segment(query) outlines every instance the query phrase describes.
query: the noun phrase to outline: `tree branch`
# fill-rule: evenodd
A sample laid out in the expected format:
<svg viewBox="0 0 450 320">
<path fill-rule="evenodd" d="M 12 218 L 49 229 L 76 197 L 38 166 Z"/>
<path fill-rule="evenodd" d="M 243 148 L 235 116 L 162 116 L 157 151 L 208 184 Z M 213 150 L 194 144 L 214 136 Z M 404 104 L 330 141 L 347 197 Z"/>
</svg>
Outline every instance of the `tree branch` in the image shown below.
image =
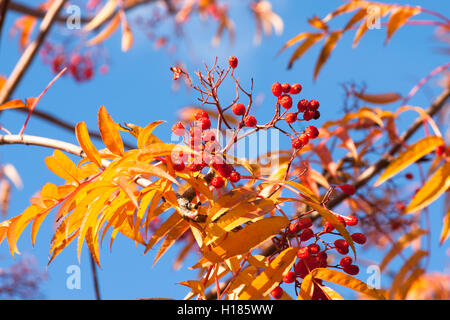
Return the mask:
<svg viewBox="0 0 450 320">
<path fill-rule="evenodd" d="M 4 23 L 6 15 L 6 14 L 10 0 L 2 0 L 0 4 L 0 39 L 1 41 L 1 37 Z"/>
<path fill-rule="evenodd" d="M 42 44 L 50 29 L 58 13 L 64 4 L 66 0 L 55 0 L 47 12 L 45 16 L 40 25 L 39 32 L 36 38 L 33 42 L 29 44 L 23 53 L 16 65 L 13 71 L 6 82 L 3 86 L 0 92 L 0 105 L 5 103 L 10 97 L 19 83 L 22 77 L 28 68 L 35 56 L 39 48 Z"/>
</svg>

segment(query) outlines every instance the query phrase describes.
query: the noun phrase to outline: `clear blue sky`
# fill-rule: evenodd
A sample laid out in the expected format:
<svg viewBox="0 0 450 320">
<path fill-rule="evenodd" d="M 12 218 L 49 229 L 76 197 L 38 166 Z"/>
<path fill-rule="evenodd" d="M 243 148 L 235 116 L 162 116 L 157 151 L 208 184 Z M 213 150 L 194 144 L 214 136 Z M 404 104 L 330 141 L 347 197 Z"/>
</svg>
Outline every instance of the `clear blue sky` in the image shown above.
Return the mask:
<svg viewBox="0 0 450 320">
<path fill-rule="evenodd" d="M 229 1 L 234 9 L 230 12 L 237 26 L 236 42 L 230 46 L 227 35 L 216 49 L 210 44 L 216 28 L 215 22 L 195 19 L 184 29 L 188 38 L 174 39 L 179 45 L 179 52 L 172 58 L 163 50 L 155 51 L 152 43 L 145 39 L 145 35 L 135 28 L 135 44 L 128 53 L 120 52 L 120 38 L 118 32 L 104 44 L 111 58 L 111 70 L 105 75 L 96 75 L 92 81 L 80 84 L 67 77 L 58 80 L 36 107 L 72 122 L 86 121 L 89 128 L 96 128 L 97 110 L 104 104 L 116 121 L 133 123 L 143 126 L 154 120 L 167 120 L 169 124 L 175 122 L 178 108 L 195 103 L 197 97 L 194 92 L 182 89 L 176 92 L 172 90 L 172 76 L 169 69 L 177 59 L 183 59 L 191 72 L 202 68 L 202 62 L 212 63 L 216 55 L 224 66 L 229 55 L 236 55 L 239 59 L 238 75 L 245 86 L 253 76 L 255 82 L 255 94 L 266 98 L 272 81 L 302 83 L 305 96 L 320 100 L 322 116 L 317 125 L 342 115 L 343 95 L 341 83 L 351 81 L 366 84 L 370 92 L 384 92 L 395 91 L 405 95 L 423 77 L 436 67 L 448 62 L 448 56 L 437 52 L 438 44 L 433 38 L 433 27 L 408 26 L 397 32 L 388 46 L 384 46 L 386 29 L 368 31 L 356 49 L 352 50 L 353 31 L 341 39 L 315 83 L 312 76 L 320 46 L 313 48 L 288 71 L 286 67 L 292 50 L 276 56 L 278 51 L 286 41 L 298 33 L 312 29 L 305 20 L 315 15 L 322 17 L 343 2 L 336 0 L 318 1 L 298 1 L 280 0 L 272 2 L 276 11 L 284 20 L 285 30 L 281 36 L 264 37 L 261 46 L 253 45 L 254 25 L 251 13 L 244 5 L 248 1 Z M 143 249 L 119 234 L 110 253 L 107 245 L 101 249 L 102 269 L 99 273 L 101 294 L 104 299 L 131 299 L 152 297 L 182 298 L 189 290 L 175 283 L 196 277 L 196 272 L 187 268 L 198 260 L 192 254 L 179 272 L 172 271 L 172 262 L 179 249 L 175 246 L 152 268 L 156 249 L 143 256 Z M 49 149 L 21 146 L 0 146 L 0 163 L 14 163 L 22 178 L 25 186 L 22 190 L 13 190 L 9 212 L 10 217 L 25 210 L 31 196 L 46 182 L 61 183 L 45 166 L 44 158 L 53 152 Z M 93 299 L 94 295 L 87 247 L 83 248 L 81 261 L 82 283 L 81 290 L 67 290 L 66 283 L 68 266 L 77 264 L 76 245 L 72 244 L 55 259 L 48 269 L 48 279 L 42 286 L 44 297 L 50 299 Z M 43 65 L 40 58 L 36 58 L 14 95 L 14 99 L 37 96 L 53 76 L 47 65 Z M 36 255 L 40 267 L 44 270 L 47 263 L 52 231 L 52 215 L 50 215 L 38 233 L 35 249 L 31 247 L 28 228 L 19 241 L 20 252 Z M 441 225 L 443 203 L 442 199 L 431 207 L 433 239 L 431 269 L 448 273 L 449 258 L 445 251 L 449 249 L 448 240 L 442 247 L 437 246 Z M 11 39 L 6 35 L 17 15 L 8 14 L 0 49 L 0 74 L 9 75 L 18 58 L 17 38 Z M 32 118 L 25 132 L 76 143 L 74 134 L 59 129 L 37 119 Z M 426 107 L 440 91 L 435 78 L 413 98 L 411 104 Z M 0 123 L 13 132 L 19 132 L 25 118 L 24 114 L 13 111 L 2 112 Z M 422 5 L 450 17 L 450 4 L 447 0 L 411 1 L 396 2 Z M 12 262 L 6 242 L 0 246 L 0 268 Z M 257 113 L 263 118 L 271 115 L 263 112 L 273 105 L 264 100 Z M 170 124 L 157 129 L 160 137 L 170 137 Z M 363 256 L 379 261 L 379 253 L 372 251 Z M 171 35 L 171 26 L 164 26 L 160 35 Z M 412 120 L 412 116 L 399 123 L 401 129 Z M 231 90 L 223 96 L 231 98 L 235 92 Z M 383 276 L 382 284 L 389 284 L 389 278 Z M 361 280 L 366 278 L 365 270 L 361 271 Z M 392 111 L 398 104 L 385 107 Z M 55 27 L 52 37 L 57 40 Z"/>
</svg>

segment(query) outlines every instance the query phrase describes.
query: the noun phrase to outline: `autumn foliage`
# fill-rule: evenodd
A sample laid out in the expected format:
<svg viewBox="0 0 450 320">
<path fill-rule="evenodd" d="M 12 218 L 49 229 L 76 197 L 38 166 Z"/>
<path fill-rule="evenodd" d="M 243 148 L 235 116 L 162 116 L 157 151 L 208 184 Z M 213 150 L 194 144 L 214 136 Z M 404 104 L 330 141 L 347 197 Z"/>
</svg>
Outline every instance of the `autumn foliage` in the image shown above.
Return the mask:
<svg viewBox="0 0 450 320">
<path fill-rule="evenodd" d="M 358 278 L 361 266 L 359 254 L 362 245 L 384 248 L 384 257 L 379 263 L 380 272 L 385 272 L 390 262 L 418 240 L 430 236 L 430 228 L 422 219 L 429 214 L 428 207 L 443 196 L 448 200 L 450 181 L 450 151 L 433 116 L 443 109 L 450 95 L 448 78 L 443 92 L 428 109 L 407 104 L 412 97 L 429 78 L 445 71 L 449 65 L 438 67 L 405 96 L 396 93 L 372 94 L 354 87 L 345 87 L 347 98 L 358 102 L 341 118 L 330 120 L 319 126 L 314 123 L 321 115 L 320 95 L 312 98 L 301 82 L 285 83 L 275 78 L 266 93 L 272 114 L 269 122 L 264 122 L 255 111 L 253 78 L 247 88 L 239 78 L 239 57 L 216 58 L 212 65 L 205 64 L 203 70 L 191 73 L 181 63 L 171 67 L 168 73 L 178 85 L 183 85 L 195 92 L 198 104 L 180 110 L 178 122 L 172 123 L 155 119 L 144 127 L 112 119 L 105 106 L 98 109 L 98 129 L 104 148 L 96 148 L 85 122 L 76 123 L 74 131 L 79 146 L 45 142 L 24 134 L 27 123 L 42 96 L 60 76 L 72 76 L 75 81 L 89 81 L 99 71 L 104 74 L 108 69 L 104 56 L 91 54 L 86 48 L 95 48 L 120 29 L 122 51 L 131 50 L 133 43 L 133 30 L 125 12 L 135 5 L 134 1 L 88 1 L 97 14 L 82 27 L 86 35 L 81 51 L 48 42 L 44 43 L 40 53 L 42 61 L 57 75 L 38 98 L 8 99 L 0 104 L 0 110 L 23 108 L 28 111 L 28 117 L 19 135 L 7 134 L 0 136 L 0 144 L 22 143 L 49 146 L 55 150 L 44 161 L 50 171 L 60 178 L 60 184 L 45 183 L 23 212 L 0 223 L 0 242 L 7 242 L 12 256 L 19 254 L 18 238 L 29 232 L 33 246 L 41 226 L 51 214 L 56 226 L 50 245 L 49 264 L 72 243 L 77 247 L 78 260 L 85 243 L 96 265 L 101 266 L 100 246 L 111 246 L 119 233 L 140 245 L 139 249 L 145 253 L 158 246 L 154 264 L 175 244 L 183 244 L 175 264 L 180 266 L 189 253 L 199 258 L 192 268 L 198 270 L 198 278 L 186 280 L 180 283 L 188 288 L 186 299 L 267 299 L 332 300 L 343 298 L 331 283 L 355 290 L 364 299 L 427 299 L 436 294 L 448 300 L 450 288 L 443 286 L 429 292 L 422 289 L 448 279 L 447 275 L 428 273 L 422 262 L 429 254 L 429 248 L 419 245 L 395 273 L 389 288 L 373 288 Z M 316 16 L 307 20 L 313 31 L 302 31 L 280 48 L 281 57 L 294 46 L 288 65 L 290 69 L 313 46 L 324 40 L 312 77 L 317 78 L 333 50 L 344 34 L 355 31 L 353 48 L 369 29 L 376 10 L 386 29 L 386 43 L 390 42 L 397 30 L 410 24 L 431 25 L 448 36 L 450 21 L 440 14 L 417 7 L 361 1 L 348 1 L 322 19 Z M 194 14 L 217 21 L 218 31 L 212 42 L 218 43 L 226 30 L 234 38 L 234 24 L 226 6 L 216 1 L 167 1 L 175 4 L 166 9 L 177 24 L 184 25 Z M 276 131 L 291 148 L 259 155 L 256 163 L 247 158 L 238 158 L 233 151 L 244 139 L 262 132 Z M 262 33 L 282 32 L 283 22 L 268 1 L 254 1 L 250 6 L 256 22 L 256 42 L 261 41 Z M 417 179 L 406 168 L 419 165 L 421 187 L 412 195 L 394 195 L 396 178 Z M 15 22 L 14 31 L 20 32 L 19 46 L 26 49 L 37 18 L 26 15 Z M 405 112 L 415 112 L 419 117 L 400 135 L 397 123 Z M 222 101 L 217 91 L 226 82 L 234 88 L 232 101 Z M 446 241 L 450 232 L 450 211 L 447 211 L 441 227 L 440 244 Z M 157 126 L 168 126 L 173 134 L 172 139 L 154 135 Z M 332 29 L 329 25 L 339 16 L 350 15 L 342 29 Z M 413 141 L 408 141 L 421 125 L 426 128 L 425 135 Z M 382 106 L 400 102 L 396 111 L 389 111 Z M 155 24 L 166 15 L 155 13 L 150 19 Z M 166 45 L 167 39 L 153 38 L 157 47 Z M 125 145 L 124 135 L 134 140 L 132 147 Z M 67 153 L 79 156 L 80 160 L 75 164 Z M 47 1 L 41 8 L 49 8 L 57 1 Z M 423 23 L 416 16 L 434 19 Z M 8 86 L 0 82 L 0 89 Z"/>
</svg>

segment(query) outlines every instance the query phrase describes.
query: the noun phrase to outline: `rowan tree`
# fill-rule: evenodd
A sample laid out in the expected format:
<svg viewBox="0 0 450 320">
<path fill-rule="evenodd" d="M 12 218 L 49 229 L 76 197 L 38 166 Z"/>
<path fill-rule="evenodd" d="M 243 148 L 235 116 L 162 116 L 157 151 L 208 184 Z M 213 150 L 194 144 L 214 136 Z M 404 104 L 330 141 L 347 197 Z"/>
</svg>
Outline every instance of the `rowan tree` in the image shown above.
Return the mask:
<svg viewBox="0 0 450 320">
<path fill-rule="evenodd" d="M 434 240 L 430 224 L 430 204 L 445 197 L 439 244 L 445 244 L 450 228 L 448 189 L 450 185 L 450 150 L 441 132 L 443 125 L 434 119 L 445 117 L 450 90 L 447 63 L 431 70 L 408 92 L 400 94 L 390 87 L 385 94 L 374 93 L 359 83 L 343 83 L 345 116 L 339 117 L 321 102 L 321 95 L 313 96 L 300 80 L 289 84 L 273 74 L 273 82 L 265 90 L 264 112 L 260 112 L 254 84 L 257 80 L 240 73 L 240 56 L 216 57 L 197 71 L 191 72 L 186 54 L 176 46 L 192 19 L 210 19 L 218 28 L 211 45 L 218 45 L 226 32 L 230 41 L 239 36 L 239 23 L 233 21 L 233 3 L 211 0 L 176 1 L 114 0 L 80 2 L 69 14 L 64 14 L 65 0 L 50 0 L 36 7 L 3 0 L 0 4 L 0 31 L 6 16 L 13 10 L 21 14 L 14 24 L 12 32 L 18 34 L 21 55 L 11 74 L 0 82 L 0 111 L 20 110 L 28 115 L 19 133 L 14 135 L 3 123 L 0 144 L 36 145 L 53 149 L 53 154 L 43 159 L 49 170 L 61 179 L 59 184 L 43 181 L 43 187 L 30 200 L 29 206 L 0 223 L 0 242 L 7 242 L 13 257 L 19 252 L 17 241 L 23 233 L 30 232 L 33 245 L 41 225 L 53 219 L 54 227 L 50 248 L 49 264 L 70 245 L 76 246 L 79 260 L 85 242 L 93 262 L 101 266 L 100 246 L 108 241 L 110 248 L 119 233 L 135 242 L 144 253 L 157 249 L 154 264 L 176 244 L 181 249 L 173 264 L 178 266 L 190 255 L 196 256 L 198 277 L 178 283 L 187 287 L 187 299 L 277 299 L 326 300 L 343 299 L 335 284 L 355 290 L 362 299 L 412 299 L 449 298 L 448 275 L 430 272 L 427 268 Z M 185 86 L 193 95 L 193 103 L 179 111 L 177 122 L 167 124 L 164 120 L 152 119 L 145 126 L 129 123 L 127 119 L 113 119 L 105 106 L 98 108 L 98 131 L 88 130 L 85 120 L 74 125 L 39 110 L 40 99 L 60 78 L 70 76 L 76 82 L 86 82 L 113 70 L 108 53 L 102 44 L 120 31 L 122 52 L 132 50 L 136 32 L 143 32 L 162 55 L 171 55 L 175 62 L 166 69 L 176 87 Z M 391 42 L 400 28 L 431 28 L 442 45 L 448 45 L 450 20 L 441 13 L 417 6 L 355 0 L 345 2 L 322 18 L 315 16 L 308 18 L 309 30 L 291 30 L 299 33 L 278 48 L 278 59 L 287 59 L 287 69 L 294 69 L 313 46 L 321 46 L 312 76 L 316 81 L 337 44 L 348 34 L 354 33 L 353 48 L 374 26 L 386 30 L 385 43 Z M 264 45 L 263 34 L 282 33 L 284 20 L 276 13 L 276 3 L 263 0 L 247 2 L 255 23 L 255 42 Z M 47 66 L 54 75 L 38 97 L 14 100 L 14 91 L 34 58 Z M 360 269 L 368 263 L 359 258 L 364 249 L 375 249 L 384 253 L 381 260 L 370 264 L 392 277 L 388 287 L 373 288 L 360 277 Z M 31 117 L 37 117 L 74 132 L 78 145 L 48 137 L 24 134 Z M 247 156 L 241 157 L 239 151 L 250 137 L 267 132 L 274 133 L 287 148 L 259 153 L 255 161 Z M 427 106 L 410 105 L 410 101 L 433 77 L 441 77 L 442 92 Z M 5 212 L 10 194 L 9 180 L 18 183 L 18 175 L 9 164 L 3 166 L 1 196 Z M 54 34 L 49 32 L 52 26 L 75 27 L 79 23 L 79 32 Z M 399 122 L 406 111 L 419 115 L 400 132 Z M 161 24 L 174 24 L 173 37 L 160 35 Z M 155 129 L 169 125 L 172 137 L 156 136 Z M 149 10 L 131 20 L 131 12 L 144 4 Z M 415 181 L 420 187 L 413 191 L 402 187 L 405 181 Z M 395 257 L 404 261 L 398 268 L 387 268 Z M 96 148 L 93 139 L 100 139 L 104 147 Z M 75 8 L 81 8 L 85 15 L 77 16 Z M 198 36 L 195 41 L 211 41 Z M 80 157 L 76 163 L 68 155 Z M 221 93 L 228 90 L 228 100 Z"/>
</svg>

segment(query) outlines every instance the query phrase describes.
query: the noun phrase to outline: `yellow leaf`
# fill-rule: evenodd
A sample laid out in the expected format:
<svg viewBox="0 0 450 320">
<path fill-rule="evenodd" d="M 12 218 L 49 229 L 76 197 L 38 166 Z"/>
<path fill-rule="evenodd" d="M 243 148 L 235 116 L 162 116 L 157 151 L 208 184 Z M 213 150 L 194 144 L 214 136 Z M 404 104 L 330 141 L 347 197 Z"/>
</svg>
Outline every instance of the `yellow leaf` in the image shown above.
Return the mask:
<svg viewBox="0 0 450 320">
<path fill-rule="evenodd" d="M 379 94 L 368 94 L 364 93 L 354 92 L 354 95 L 358 98 L 366 102 L 377 104 L 387 104 L 395 102 L 401 99 L 402 98 L 399 94 L 394 92 Z"/>
<path fill-rule="evenodd" d="M 155 128 L 162 123 L 167 122 L 165 121 L 155 121 L 153 122 L 152 122 L 139 132 L 138 138 L 137 141 L 137 147 L 141 149 L 151 144 L 156 142 L 160 142 L 152 133 Z"/>
<path fill-rule="evenodd" d="M 184 220 L 178 212 L 175 212 L 161 224 L 161 226 L 156 230 L 152 236 L 152 237 L 146 246 L 146 248 L 144 254 L 149 250 L 168 233 L 169 233 L 171 229 L 175 227 L 179 224 Z"/>
<path fill-rule="evenodd" d="M 275 204 L 273 200 L 267 199 L 259 199 L 249 202 L 242 202 L 228 211 L 217 219 L 208 224 L 205 231 L 208 235 L 204 240 L 205 244 L 208 245 L 217 240 L 226 233 L 243 224 L 267 213 L 275 209 Z"/>
<path fill-rule="evenodd" d="M 314 79 L 316 79 L 319 73 L 319 72 L 323 65 L 327 60 L 332 51 L 335 47 L 343 32 L 339 31 L 335 31 L 330 34 L 330 35 L 325 42 L 324 46 L 321 51 L 315 67 L 314 74 Z"/>
<path fill-rule="evenodd" d="M 167 235 L 162 244 L 154 260 L 153 264 L 154 266 L 157 262 L 170 247 L 188 230 L 190 226 L 188 222 L 186 221 L 182 221 L 173 228 L 171 230 Z"/>
<path fill-rule="evenodd" d="M 269 266 L 248 285 L 244 288 L 239 297 L 240 300 L 260 299 L 266 296 L 282 281 L 283 277 L 290 270 L 296 259 L 297 249 L 293 247 L 284 250 L 271 262 Z"/>
<path fill-rule="evenodd" d="M 312 200 L 315 202 L 319 203 L 320 201 L 314 193 L 308 188 L 302 184 L 292 181 L 284 181 L 283 183 L 287 184 L 297 189 L 307 196 Z"/>
<path fill-rule="evenodd" d="M 314 284 L 311 273 L 309 273 L 302 281 L 299 293 L 297 297 L 297 300 L 311 300 L 312 298 L 314 288 Z"/>
<path fill-rule="evenodd" d="M 214 203 L 212 207 L 208 212 L 208 218 L 207 223 L 217 220 L 219 217 L 225 213 L 231 208 L 240 203 L 249 201 L 255 198 L 257 194 L 253 190 L 242 187 L 231 190 L 227 193 L 223 195 Z"/>
<path fill-rule="evenodd" d="M 337 284 L 343 286 L 361 293 L 375 299 L 380 300 L 385 300 L 383 294 L 379 291 L 375 289 L 369 288 L 366 283 L 363 282 L 354 277 L 339 271 L 327 268 L 319 268 L 312 270 L 310 274 L 313 279 L 319 279 Z"/>
<path fill-rule="evenodd" d="M 212 245 L 212 248 L 208 247 L 203 247 L 202 250 L 205 258 L 211 262 L 216 263 L 221 262 L 236 255 L 242 254 L 246 253 L 275 235 L 282 229 L 286 228 L 289 223 L 288 219 L 284 217 L 280 217 L 271 217 L 260 220 L 250 224 L 238 231 L 228 233 L 224 239 L 220 240 Z"/>
<path fill-rule="evenodd" d="M 84 121 L 82 122 L 77 123 L 75 131 L 76 131 L 76 137 L 87 158 L 94 163 L 100 168 L 102 168 L 101 159 L 100 155 L 98 151 L 92 143 L 90 139 L 88 131 L 85 123 Z"/>
<path fill-rule="evenodd" d="M 91 31 L 97 28 L 113 15 L 117 7 L 117 0 L 109 0 L 105 5 L 89 23 L 84 26 L 83 30 L 86 31 Z"/>
<path fill-rule="evenodd" d="M 123 155 L 124 151 L 124 147 L 123 142 L 120 136 L 119 127 L 112 119 L 104 106 L 101 106 L 98 116 L 99 128 L 101 135 L 103 141 L 107 148 L 113 153 L 119 155 Z"/>
<path fill-rule="evenodd" d="M 202 281 L 194 280 L 187 280 L 182 282 L 176 283 L 182 285 L 189 287 L 192 291 L 194 295 L 199 295 L 204 298 L 205 298 L 205 292 L 204 294 L 205 288 L 205 287 Z"/>
<path fill-rule="evenodd" d="M 406 208 L 404 212 L 409 213 L 417 211 L 422 209 L 427 206 L 441 196 L 445 192 L 449 189 L 450 185 L 450 162 L 445 162 L 443 166 L 438 169 L 433 175 L 425 184 L 415 195 L 411 202 Z"/>
<path fill-rule="evenodd" d="M 387 37 L 385 42 L 387 43 L 390 39 L 394 33 L 396 31 L 411 17 L 421 12 L 420 7 L 399 7 L 392 12 L 387 24 Z"/>
<path fill-rule="evenodd" d="M 385 256 L 382 261 L 380 265 L 380 270 L 382 271 L 393 258 L 409 245 L 412 241 L 425 234 L 427 234 L 427 231 L 422 229 L 415 229 L 409 233 L 402 236 L 394 243 L 392 248 L 391 249 Z"/>
<path fill-rule="evenodd" d="M 64 154 L 60 150 L 55 150 L 53 156 L 45 158 L 45 162 L 48 168 L 54 173 L 60 177 L 70 182 L 79 182 L 78 175 L 78 169 L 76 165 Z"/>
<path fill-rule="evenodd" d="M 119 13 L 116 13 L 112 19 L 104 29 L 100 32 L 93 38 L 86 42 L 85 46 L 91 46 L 96 45 L 102 42 L 112 35 L 112 34 L 117 28 L 120 22 L 120 17 Z"/>
<path fill-rule="evenodd" d="M 368 108 L 362 108 L 358 111 L 359 112 L 346 114 L 343 119 L 343 122 L 346 123 L 350 120 L 356 118 L 362 119 L 364 118 L 369 119 L 373 121 L 379 125 L 381 127 L 383 127 L 383 123 L 381 118 L 370 109 Z"/>
<path fill-rule="evenodd" d="M 356 259 L 356 252 L 353 241 L 349 233 L 345 227 L 337 218 L 333 212 L 324 207 L 319 204 L 309 201 L 302 201 L 306 204 L 315 210 L 327 221 L 331 223 L 334 227 L 344 238 L 349 244 L 353 252 Z"/>
<path fill-rule="evenodd" d="M 308 34 L 305 40 L 300 44 L 291 57 L 289 61 L 288 68 L 288 69 L 292 68 L 294 62 L 298 59 L 310 48 L 317 42 L 323 38 L 324 34 L 322 33 L 312 33 Z"/>
<path fill-rule="evenodd" d="M 394 298 L 397 291 L 403 286 L 403 282 L 405 277 L 407 273 L 417 265 L 422 258 L 428 255 L 427 251 L 420 250 L 416 252 L 404 263 L 404 264 L 397 273 L 391 285 L 391 289 L 389 293 L 389 298 L 392 299 Z"/>
<path fill-rule="evenodd" d="M 321 285 L 317 283 L 316 283 L 318 286 L 323 292 L 327 297 L 330 300 L 344 300 L 342 296 L 340 295 L 335 291 L 329 287 Z"/>
<path fill-rule="evenodd" d="M 404 300 L 406 296 L 407 296 L 410 289 L 416 280 L 420 278 L 425 272 L 425 270 L 421 268 L 416 268 L 404 282 L 400 288 L 396 298 L 401 299 L 399 300 Z"/>
<path fill-rule="evenodd" d="M 391 162 L 377 181 L 374 186 L 378 186 L 410 165 L 429 153 L 435 150 L 437 146 L 444 144 L 444 142 L 442 138 L 434 136 L 429 136 L 431 137 L 426 137 L 421 140 L 417 142 L 399 155 Z"/>
</svg>

